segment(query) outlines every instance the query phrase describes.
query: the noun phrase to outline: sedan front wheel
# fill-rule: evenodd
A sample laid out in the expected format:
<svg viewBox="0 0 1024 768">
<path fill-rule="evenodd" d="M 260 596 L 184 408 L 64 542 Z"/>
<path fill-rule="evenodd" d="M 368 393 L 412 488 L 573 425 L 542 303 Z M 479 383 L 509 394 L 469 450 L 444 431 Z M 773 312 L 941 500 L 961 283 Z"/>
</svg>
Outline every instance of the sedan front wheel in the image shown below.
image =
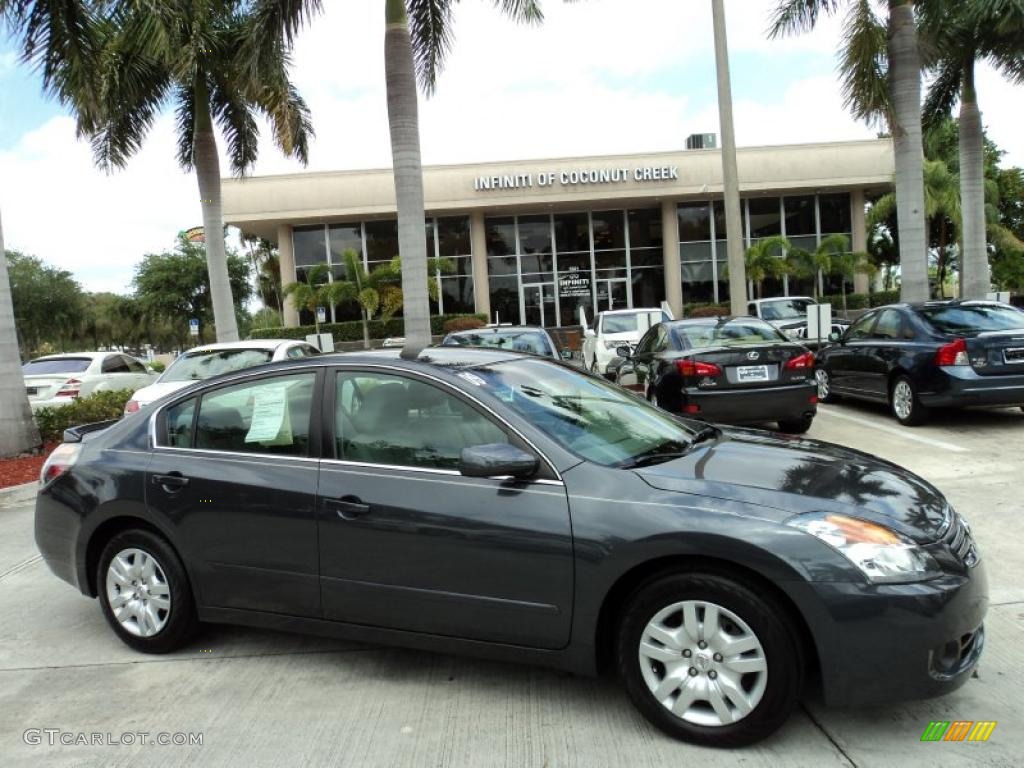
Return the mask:
<svg viewBox="0 0 1024 768">
<path fill-rule="evenodd" d="M 619 670 L 631 699 L 648 720 L 668 734 L 685 741 L 712 746 L 729 747 L 750 744 L 768 736 L 787 720 L 801 691 L 803 668 L 799 646 L 780 606 L 735 580 L 715 573 L 670 574 L 649 583 L 633 595 L 620 622 L 617 653 Z"/>
</svg>

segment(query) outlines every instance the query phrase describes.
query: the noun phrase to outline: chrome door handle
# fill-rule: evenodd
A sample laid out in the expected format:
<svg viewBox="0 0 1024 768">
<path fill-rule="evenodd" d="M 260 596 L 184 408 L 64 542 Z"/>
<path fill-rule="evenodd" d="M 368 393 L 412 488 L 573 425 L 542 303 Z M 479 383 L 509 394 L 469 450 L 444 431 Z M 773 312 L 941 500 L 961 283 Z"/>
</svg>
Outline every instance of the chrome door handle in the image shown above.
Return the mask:
<svg viewBox="0 0 1024 768">
<path fill-rule="evenodd" d="M 346 496 L 339 499 L 331 499 L 327 501 L 328 505 L 336 510 L 337 516 L 346 520 L 352 520 L 367 514 L 370 512 L 370 505 L 362 502 L 358 497 L 352 496 Z"/>
</svg>

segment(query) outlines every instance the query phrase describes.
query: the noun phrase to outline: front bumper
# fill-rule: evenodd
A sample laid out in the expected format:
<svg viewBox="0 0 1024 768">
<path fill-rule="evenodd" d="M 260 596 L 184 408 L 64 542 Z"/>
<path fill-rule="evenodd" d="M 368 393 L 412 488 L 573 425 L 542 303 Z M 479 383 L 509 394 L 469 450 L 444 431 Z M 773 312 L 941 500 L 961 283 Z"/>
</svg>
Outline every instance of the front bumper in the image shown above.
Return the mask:
<svg viewBox="0 0 1024 768">
<path fill-rule="evenodd" d="M 970 678 L 984 647 L 983 623 L 988 605 L 987 580 L 982 562 L 965 575 L 948 574 L 926 583 L 901 585 L 876 585 L 845 583 L 794 583 L 785 585 L 806 619 L 816 647 L 821 670 L 822 691 L 827 704 L 834 706 L 853 706 L 931 697 L 954 692 Z"/>
<path fill-rule="evenodd" d="M 945 366 L 939 368 L 926 390 L 919 393 L 919 398 L 924 405 L 931 407 L 1011 406 L 1024 405 L 1024 375 L 996 375 L 982 376 L 969 366 Z"/>
<path fill-rule="evenodd" d="M 815 416 L 817 408 L 816 404 L 817 388 L 814 383 L 806 382 L 801 384 L 713 391 L 690 387 L 682 390 L 682 404 L 700 407 L 697 413 L 685 413 L 689 417 L 735 424 L 798 419 Z"/>
</svg>

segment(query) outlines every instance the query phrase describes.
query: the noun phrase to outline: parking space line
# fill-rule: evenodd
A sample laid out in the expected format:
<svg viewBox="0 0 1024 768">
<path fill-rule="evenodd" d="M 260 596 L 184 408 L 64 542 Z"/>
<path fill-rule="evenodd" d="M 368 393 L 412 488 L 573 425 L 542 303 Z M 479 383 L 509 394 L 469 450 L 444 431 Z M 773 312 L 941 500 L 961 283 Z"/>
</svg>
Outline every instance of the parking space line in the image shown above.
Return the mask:
<svg viewBox="0 0 1024 768">
<path fill-rule="evenodd" d="M 874 430 L 881 431 L 912 441 L 953 452 L 967 452 L 966 448 L 940 440 L 909 432 L 907 428 L 899 428 L 850 415 L 819 407 L 818 415 L 824 415 L 853 422 Z"/>
</svg>

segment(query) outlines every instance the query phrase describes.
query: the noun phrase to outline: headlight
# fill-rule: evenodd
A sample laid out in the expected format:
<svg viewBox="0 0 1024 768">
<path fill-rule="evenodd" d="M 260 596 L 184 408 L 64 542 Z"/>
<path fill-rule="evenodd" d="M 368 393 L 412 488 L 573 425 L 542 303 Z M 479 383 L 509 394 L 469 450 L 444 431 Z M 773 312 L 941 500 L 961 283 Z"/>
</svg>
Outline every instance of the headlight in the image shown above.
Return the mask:
<svg viewBox="0 0 1024 768">
<path fill-rule="evenodd" d="M 852 563 L 873 583 L 901 583 L 922 581 L 940 575 L 939 566 L 931 555 L 915 543 L 882 525 L 843 515 L 823 513 L 813 513 L 792 518 L 786 523 L 814 536 L 838 551 Z"/>
</svg>

